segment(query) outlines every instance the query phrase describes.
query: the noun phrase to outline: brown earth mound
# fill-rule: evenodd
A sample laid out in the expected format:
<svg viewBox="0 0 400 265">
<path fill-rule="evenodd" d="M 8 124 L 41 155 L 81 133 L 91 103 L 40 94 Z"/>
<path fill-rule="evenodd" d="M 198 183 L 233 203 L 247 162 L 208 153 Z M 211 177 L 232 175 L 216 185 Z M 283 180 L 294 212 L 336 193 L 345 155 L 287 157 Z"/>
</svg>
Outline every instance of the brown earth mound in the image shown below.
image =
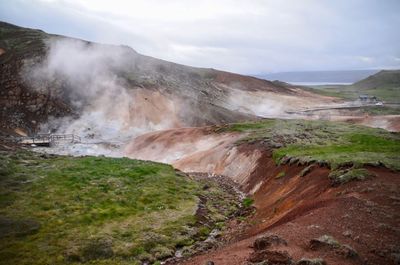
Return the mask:
<svg viewBox="0 0 400 265">
<path fill-rule="evenodd" d="M 254 200 L 254 205 L 258 211 L 246 220 L 246 230 L 240 223 L 231 223 L 228 232 L 223 236 L 231 238 L 228 243 L 217 249 L 178 262 L 178 264 L 206 264 L 209 260 L 218 265 L 248 264 L 270 259 L 281 262 L 292 260 L 293 264 L 331 264 L 335 265 L 358 264 L 398 264 L 400 249 L 400 229 L 398 224 L 400 208 L 400 198 L 398 194 L 400 182 L 400 173 L 377 167 L 366 168 L 375 176 L 363 181 L 356 181 L 341 185 L 333 185 L 328 177 L 330 170 L 316 164 L 304 170 L 309 165 L 291 164 L 278 166 L 272 159 L 271 151 L 263 143 L 244 144 L 236 145 L 238 137 L 235 133 L 215 134 L 212 127 L 205 128 L 191 128 L 164 131 L 141 136 L 139 141 L 134 140 L 127 150 L 134 154 L 145 154 L 140 158 L 163 157 L 157 153 L 179 153 L 171 163 L 182 170 L 193 170 L 215 174 L 222 174 L 232 177 Z M 261 242 L 259 238 L 267 233 L 275 235 L 285 243 L 278 244 Z M 328 241 L 315 248 L 316 240 Z M 203 148 L 199 148 L 199 143 L 204 143 Z"/>
</svg>

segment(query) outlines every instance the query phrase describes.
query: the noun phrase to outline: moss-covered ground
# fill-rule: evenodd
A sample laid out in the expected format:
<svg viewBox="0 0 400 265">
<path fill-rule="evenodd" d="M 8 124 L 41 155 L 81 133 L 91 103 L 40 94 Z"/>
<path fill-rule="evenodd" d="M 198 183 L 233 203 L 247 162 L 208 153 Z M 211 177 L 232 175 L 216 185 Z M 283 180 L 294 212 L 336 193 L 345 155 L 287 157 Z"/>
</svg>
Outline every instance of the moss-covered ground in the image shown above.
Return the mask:
<svg viewBox="0 0 400 265">
<path fill-rule="evenodd" d="M 400 170 L 400 134 L 388 132 L 382 129 L 377 129 L 344 123 L 324 121 L 284 120 L 267 119 L 256 122 L 232 124 L 227 126 L 219 128 L 218 131 L 233 131 L 243 133 L 243 138 L 239 140 L 238 144 L 245 142 L 249 143 L 258 141 L 267 144 L 273 148 L 273 156 L 278 164 L 284 156 L 300 158 L 305 161 L 324 161 L 329 164 L 332 168 L 336 168 L 342 164 L 351 163 L 359 165 L 370 164 L 383 164 L 389 168 Z"/>
<path fill-rule="evenodd" d="M 171 166 L 165 164 L 120 158 L 51 156 L 27 152 L 1 152 L 0 160 L 0 264 L 136 264 L 142 261 L 156 262 L 172 255 L 177 248 L 192 244 L 203 235 L 205 230 L 210 231 L 212 226 L 205 228 L 197 224 L 196 211 L 200 196 L 211 198 L 216 197 L 215 203 L 223 205 L 225 209 L 235 210 L 235 206 L 224 200 L 223 191 L 212 185 L 206 190 L 202 189 L 204 184 L 175 171 Z M 215 219 L 219 221 L 224 220 L 226 212 L 218 210 L 218 205 L 214 205 Z"/>
</svg>

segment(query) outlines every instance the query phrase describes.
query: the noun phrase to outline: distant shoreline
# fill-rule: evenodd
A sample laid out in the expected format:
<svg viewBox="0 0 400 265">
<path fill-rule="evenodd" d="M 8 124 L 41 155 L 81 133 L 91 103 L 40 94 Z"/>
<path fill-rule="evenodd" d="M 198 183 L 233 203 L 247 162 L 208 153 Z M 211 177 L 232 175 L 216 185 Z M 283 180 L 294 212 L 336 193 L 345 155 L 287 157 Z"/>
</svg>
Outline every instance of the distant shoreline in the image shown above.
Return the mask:
<svg viewBox="0 0 400 265">
<path fill-rule="evenodd" d="M 350 85 L 353 83 L 349 82 L 286 82 L 292 85 L 310 86 L 330 85 Z"/>
</svg>

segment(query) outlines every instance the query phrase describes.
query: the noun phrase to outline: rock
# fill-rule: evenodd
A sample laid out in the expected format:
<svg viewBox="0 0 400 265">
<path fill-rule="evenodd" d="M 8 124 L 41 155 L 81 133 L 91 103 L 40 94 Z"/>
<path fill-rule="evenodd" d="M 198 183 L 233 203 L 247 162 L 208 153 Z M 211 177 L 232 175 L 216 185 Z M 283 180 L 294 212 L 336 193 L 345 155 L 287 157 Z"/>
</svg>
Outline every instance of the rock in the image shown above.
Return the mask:
<svg viewBox="0 0 400 265">
<path fill-rule="evenodd" d="M 280 164 L 283 165 L 287 164 L 290 160 L 292 158 L 288 156 L 287 156 L 285 156 L 280 160 Z"/>
<path fill-rule="evenodd" d="M 313 165 L 310 165 L 306 167 L 300 172 L 299 176 L 302 177 L 306 176 L 308 174 L 315 168 L 315 164 L 311 164 Z"/>
<path fill-rule="evenodd" d="M 266 261 L 262 261 L 264 262 L 250 263 L 247 265 L 268 265 L 270 264 Z"/>
<path fill-rule="evenodd" d="M 400 265 L 400 253 L 393 253 L 392 252 L 391 257 L 395 265 Z"/>
<path fill-rule="evenodd" d="M 318 250 L 318 249 L 326 247 L 331 248 L 337 248 L 341 245 L 331 236 L 327 235 L 323 235 L 317 239 L 314 239 L 310 240 L 310 246 L 309 246 L 311 250 Z"/>
<path fill-rule="evenodd" d="M 291 165 L 293 165 L 299 162 L 299 158 L 294 157 L 290 159 L 288 164 Z"/>
<path fill-rule="evenodd" d="M 266 264 L 283 265 L 288 265 L 292 264 L 292 259 L 286 251 L 275 251 L 265 250 L 261 251 L 254 252 L 250 255 L 249 260 L 249 261 L 254 263 L 266 261 L 268 263 Z"/>
<path fill-rule="evenodd" d="M 299 265 L 327 265 L 327 263 L 322 259 L 318 258 L 314 259 L 309 259 L 303 258 L 294 264 Z"/>
<path fill-rule="evenodd" d="M 287 245 L 287 242 L 283 239 L 276 235 L 266 235 L 256 239 L 253 244 L 253 247 L 256 251 L 261 250 L 267 249 L 269 247 L 273 244 L 279 245 L 280 244 Z"/>
<path fill-rule="evenodd" d="M 351 246 L 347 245 L 342 245 L 335 251 L 337 255 L 338 254 L 347 258 L 354 258 L 358 257 L 358 254 Z"/>
<path fill-rule="evenodd" d="M 208 261 L 204 264 L 207 265 L 214 265 L 216 264 L 212 261 Z"/>
<path fill-rule="evenodd" d="M 345 231 L 341 234 L 346 237 L 351 237 L 353 235 L 352 231 L 348 230 Z"/>
<path fill-rule="evenodd" d="M 207 184 L 206 184 L 203 186 L 203 190 L 207 190 L 211 187 Z"/>
<path fill-rule="evenodd" d="M 320 237 L 321 238 L 311 240 L 310 243 L 310 249 L 313 250 L 325 249 L 334 250 L 336 254 L 340 255 L 347 258 L 353 258 L 358 257 L 357 253 L 351 246 L 347 245 L 342 245 L 336 240 L 331 236 L 327 235 L 324 235 Z"/>
</svg>

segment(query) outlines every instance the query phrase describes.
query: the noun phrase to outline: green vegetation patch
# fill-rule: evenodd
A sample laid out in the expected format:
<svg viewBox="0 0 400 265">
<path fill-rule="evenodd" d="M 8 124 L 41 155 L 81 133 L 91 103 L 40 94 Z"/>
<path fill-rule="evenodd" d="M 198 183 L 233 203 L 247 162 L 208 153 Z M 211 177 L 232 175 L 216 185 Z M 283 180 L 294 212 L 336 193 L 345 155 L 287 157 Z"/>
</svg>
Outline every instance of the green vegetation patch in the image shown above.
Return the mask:
<svg viewBox="0 0 400 265">
<path fill-rule="evenodd" d="M 286 175 L 285 171 L 280 171 L 282 172 L 279 172 L 277 176 L 276 175 L 275 179 L 279 179 L 285 177 Z"/>
<path fill-rule="evenodd" d="M 400 113 L 400 106 L 367 106 L 359 109 L 361 112 L 366 114 L 373 115 L 399 115 Z"/>
<path fill-rule="evenodd" d="M 171 166 L 159 163 L 141 161 L 124 158 L 84 157 L 68 157 L 41 155 L 28 152 L 0 153 L 0 260 L 6 264 L 45 264 L 90 263 L 96 260 L 96 264 L 134 264 L 140 260 L 153 262 L 172 255 L 177 247 L 193 243 L 198 232 L 195 225 L 197 220 L 196 211 L 200 195 L 212 192 L 220 196 L 218 189 L 214 188 L 204 191 L 200 183 L 175 172 Z"/>
<path fill-rule="evenodd" d="M 254 201 L 252 198 L 248 197 L 247 197 L 245 198 L 244 198 L 242 202 L 243 206 L 247 208 L 253 205 Z"/>
<path fill-rule="evenodd" d="M 349 168 L 351 169 L 336 170 L 332 171 L 329 175 L 329 177 L 332 181 L 332 184 L 337 185 L 345 184 L 346 183 L 357 180 L 360 181 L 373 176 L 368 170 L 361 168 Z"/>
<path fill-rule="evenodd" d="M 247 123 L 232 124 L 221 128 L 222 131 L 237 131 L 245 133 L 243 137 L 237 144 L 256 142 L 261 142 L 274 149 L 273 156 L 277 164 L 285 157 L 295 157 L 305 162 L 319 161 L 323 161 L 327 163 L 334 169 L 346 163 L 361 164 L 383 164 L 388 167 L 396 170 L 400 170 L 400 134 L 388 132 L 382 129 L 378 129 L 338 122 L 320 121 L 288 120 L 275 120 L 267 119 L 262 121 Z"/>
</svg>

